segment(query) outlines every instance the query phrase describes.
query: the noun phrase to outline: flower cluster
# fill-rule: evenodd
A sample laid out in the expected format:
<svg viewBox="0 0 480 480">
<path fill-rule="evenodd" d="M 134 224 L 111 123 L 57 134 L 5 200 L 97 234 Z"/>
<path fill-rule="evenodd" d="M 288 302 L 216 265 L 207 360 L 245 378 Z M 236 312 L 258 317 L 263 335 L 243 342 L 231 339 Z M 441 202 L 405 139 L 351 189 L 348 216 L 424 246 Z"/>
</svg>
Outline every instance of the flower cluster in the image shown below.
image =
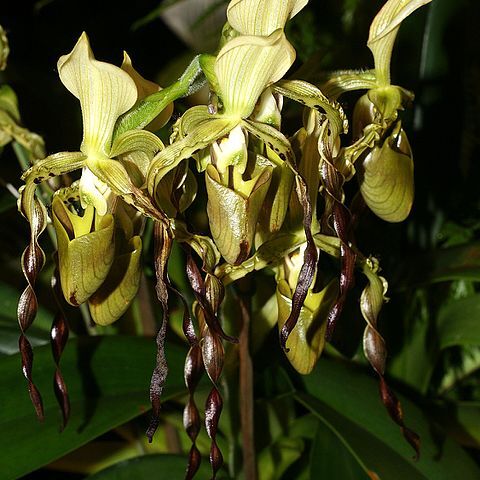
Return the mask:
<svg viewBox="0 0 480 480">
<path fill-rule="evenodd" d="M 167 371 L 163 349 L 170 291 L 175 291 L 165 273 L 173 240 L 181 244 L 186 254 L 186 272 L 195 297 L 190 318 L 187 307 L 183 327 L 189 346 L 184 374 L 190 397 L 184 413 L 184 425 L 192 441 L 187 477 L 192 478 L 199 466 L 200 454 L 195 444 L 201 421 L 194 397 L 196 384 L 204 368 L 213 384 L 206 403 L 206 430 L 211 439 L 210 461 L 215 475 L 224 461 L 215 439 L 222 403 L 219 381 L 224 361 L 224 342 L 238 342 L 221 319 L 221 302 L 231 293 L 228 286 L 256 271 L 268 268 L 275 274 L 276 290 L 273 295 L 281 345 L 294 368 L 305 375 L 313 369 L 338 320 L 358 269 L 369 281 L 360 299 L 361 311 L 367 323 L 364 336 L 364 353 L 380 378 L 382 400 L 412 446 L 418 451 L 418 437 L 404 426 L 400 405 L 383 378 L 386 349 L 375 324 L 388 287 L 375 258 L 364 256 L 355 245 L 354 231 L 357 211 L 365 203 L 376 216 L 393 223 L 406 219 L 413 202 L 413 156 L 397 112 L 413 99 L 412 93 L 390 83 L 390 58 L 396 34 L 403 19 L 429 0 L 388 0 L 372 23 L 368 45 L 374 56 L 375 69 L 367 71 L 344 71 L 331 74 L 326 84 L 318 86 L 285 78 L 297 55 L 285 34 L 285 24 L 304 8 L 309 0 L 232 0 L 227 9 L 227 18 L 217 54 L 197 56 L 178 81 L 162 90 L 136 73 L 127 54 L 121 68 L 94 59 L 87 35 L 83 33 L 71 53 L 60 58 L 57 68 L 63 85 L 80 101 L 83 121 L 83 137 L 79 151 L 57 153 L 38 160 L 24 173 L 19 208 L 31 225 L 31 237 L 22 262 L 28 285 L 19 303 L 24 369 L 37 412 L 42 412 L 40 396 L 32 381 L 32 351 L 24 334 L 32 322 L 37 308 L 34 285 L 45 258 L 37 240 L 51 217 L 58 241 L 57 272 L 64 299 L 71 305 L 87 304 L 94 322 L 106 326 L 121 317 L 136 294 L 140 280 L 143 220 L 150 217 L 155 225 L 155 263 L 158 296 L 165 313 L 157 338 L 158 356 L 151 386 L 153 417 L 148 432 L 150 440 L 159 422 L 160 397 Z M 207 82 L 211 103 L 190 108 L 174 123 L 169 145 L 165 146 L 153 132 L 170 119 L 173 100 L 190 94 Z M 199 235 L 184 213 L 196 200 L 198 182 L 205 182 L 209 235 Z M 80 180 L 53 193 L 50 214 L 35 193 L 38 183 L 81 169 Z M 283 100 L 291 100 L 304 106 L 303 122 L 292 136 L 282 128 Z M 342 93 L 353 90 L 367 91 L 356 103 L 351 140 L 347 136 L 349 123 L 338 99 Z M 360 192 L 350 205 L 342 186 L 357 177 Z M 333 257 L 339 266 L 337 276 L 327 276 L 321 267 L 324 257 Z M 65 419 L 67 407 L 66 392 L 60 373 L 56 388 L 62 393 Z M 52 335 L 60 353 L 67 336 Z"/>
</svg>

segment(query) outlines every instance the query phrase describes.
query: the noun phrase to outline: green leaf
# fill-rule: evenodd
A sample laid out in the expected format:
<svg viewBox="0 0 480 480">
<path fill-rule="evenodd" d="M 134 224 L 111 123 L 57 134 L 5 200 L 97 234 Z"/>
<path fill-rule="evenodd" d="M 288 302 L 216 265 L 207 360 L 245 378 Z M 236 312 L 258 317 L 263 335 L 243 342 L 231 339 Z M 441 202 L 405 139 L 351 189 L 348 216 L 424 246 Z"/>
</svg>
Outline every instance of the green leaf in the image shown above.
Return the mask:
<svg viewBox="0 0 480 480">
<path fill-rule="evenodd" d="M 403 272 L 401 272 L 399 280 L 394 283 L 403 287 L 408 286 L 408 287 L 431 283 L 461 279 L 477 281 L 480 280 L 480 242 L 473 242 L 468 244 L 435 250 L 412 257 L 405 263 Z"/>
<path fill-rule="evenodd" d="M 0 198 L 0 214 L 10 210 L 11 209 L 15 207 L 16 207 L 17 201 L 15 197 L 9 192 L 8 191 L 6 192 L 2 192 Z"/>
<path fill-rule="evenodd" d="M 312 448 L 310 454 L 310 479 L 315 480 L 321 478 L 338 478 L 344 480 L 368 480 L 369 476 L 360 466 L 358 462 L 342 442 L 337 433 L 333 431 L 325 424 L 318 422 L 318 424 Z"/>
<path fill-rule="evenodd" d="M 324 358 L 319 361 L 312 375 L 303 378 L 308 394 L 297 394 L 297 399 L 313 413 L 327 420 L 343 438 L 345 443 L 366 466 L 371 471 L 375 472 L 381 479 L 396 480 L 425 480 L 429 479 L 446 480 L 453 478 L 476 479 L 480 477 L 480 470 L 471 458 L 456 444 L 450 439 L 445 439 L 440 450 L 432 435 L 430 425 L 419 408 L 406 399 L 400 396 L 407 425 L 418 433 L 421 439 L 421 456 L 418 462 L 413 461 L 411 448 L 403 438 L 398 427 L 389 417 L 380 400 L 375 380 L 347 364 Z"/>
<path fill-rule="evenodd" d="M 439 346 L 442 349 L 457 345 L 480 345 L 480 294 L 476 294 L 461 299 L 450 302 L 443 306 L 440 310 L 437 319 L 437 327 Z"/>
<path fill-rule="evenodd" d="M 76 338 L 68 343 L 61 361 L 62 371 L 69 390 L 72 412 L 69 423 L 63 432 L 59 432 L 60 416 L 52 387 L 54 367 L 49 346 L 38 347 L 35 352 L 33 377 L 44 396 L 46 420 L 42 425 L 37 421 L 20 368 L 20 354 L 0 358 L 0 397 L 2 401 L 2 416 L 0 422 L 0 461 L 3 479 L 17 478 L 53 461 L 104 433 L 150 410 L 148 390 L 155 357 L 155 340 L 135 337 L 98 337 Z M 163 400 L 168 399 L 184 391 L 183 378 L 184 349 L 174 345 L 167 345 L 166 354 L 169 365 L 169 374 Z"/>
<path fill-rule="evenodd" d="M 162 454 L 156 454 L 152 455 L 148 455 L 121 462 L 97 473 L 88 477 L 89 480 L 125 480 L 154 478 L 157 480 L 164 480 L 179 479 L 184 477 L 187 463 L 187 458 L 180 455 Z M 204 480 L 209 478 L 210 474 L 207 462 L 203 462 L 195 478 L 199 480 Z"/>
<path fill-rule="evenodd" d="M 258 469 L 261 473 L 261 478 L 267 480 L 280 480 L 283 474 L 287 469 L 291 465 L 300 458 L 305 443 L 299 438 L 291 438 L 287 436 L 282 436 L 271 445 L 260 453 L 258 457 Z"/>
</svg>

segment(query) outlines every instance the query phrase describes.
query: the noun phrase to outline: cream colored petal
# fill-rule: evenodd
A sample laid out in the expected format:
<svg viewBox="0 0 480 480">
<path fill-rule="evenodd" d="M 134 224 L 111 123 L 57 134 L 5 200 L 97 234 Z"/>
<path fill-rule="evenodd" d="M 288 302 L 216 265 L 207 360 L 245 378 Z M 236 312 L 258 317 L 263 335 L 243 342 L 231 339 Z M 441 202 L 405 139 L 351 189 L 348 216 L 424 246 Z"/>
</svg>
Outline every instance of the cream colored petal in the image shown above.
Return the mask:
<svg viewBox="0 0 480 480">
<path fill-rule="evenodd" d="M 108 204 L 106 197 L 110 192 L 110 188 L 106 185 L 93 174 L 89 168 L 84 167 L 82 173 L 79 184 L 79 190 L 81 206 L 85 209 L 90 205 L 94 207 L 101 216 L 107 214 Z"/>
<path fill-rule="evenodd" d="M 71 53 L 60 58 L 57 65 L 60 78 L 65 87 L 80 100 L 84 129 L 81 150 L 88 155 L 94 152 L 101 153 L 108 156 L 115 123 L 119 116 L 129 110 L 135 103 L 137 99 L 137 89 L 133 80 L 125 71 L 113 65 L 95 60 L 87 35 L 83 33 Z"/>
<path fill-rule="evenodd" d="M 227 11 L 227 17 L 230 24 L 237 31 L 244 35 L 257 35 L 268 36 L 279 28 L 283 29 L 287 21 L 299 12 L 308 2 L 308 0 L 232 0 L 229 5 Z"/>
<path fill-rule="evenodd" d="M 152 94 L 161 90 L 161 87 L 155 83 L 146 79 L 133 67 L 131 59 L 128 54 L 124 51 L 124 59 L 121 68 L 129 74 L 134 81 L 137 88 L 138 96 L 137 101 L 143 100 L 143 99 Z M 152 131 L 158 130 L 166 124 L 170 118 L 173 112 L 173 102 L 170 102 L 155 119 L 148 124 L 145 128 Z"/>
<path fill-rule="evenodd" d="M 247 118 L 252 112 L 258 99 L 265 88 L 283 77 L 295 60 L 295 51 L 286 38 L 282 30 L 277 30 L 268 37 L 244 36 L 236 37 L 225 45 L 219 53 L 215 65 L 215 72 L 217 76 L 225 115 L 243 118 Z"/>
<path fill-rule="evenodd" d="M 234 166 L 235 170 L 243 174 L 247 165 L 248 155 L 245 134 L 239 124 L 225 137 L 212 144 L 212 158 L 218 171 L 223 175 L 227 170 L 229 166 Z"/>
</svg>

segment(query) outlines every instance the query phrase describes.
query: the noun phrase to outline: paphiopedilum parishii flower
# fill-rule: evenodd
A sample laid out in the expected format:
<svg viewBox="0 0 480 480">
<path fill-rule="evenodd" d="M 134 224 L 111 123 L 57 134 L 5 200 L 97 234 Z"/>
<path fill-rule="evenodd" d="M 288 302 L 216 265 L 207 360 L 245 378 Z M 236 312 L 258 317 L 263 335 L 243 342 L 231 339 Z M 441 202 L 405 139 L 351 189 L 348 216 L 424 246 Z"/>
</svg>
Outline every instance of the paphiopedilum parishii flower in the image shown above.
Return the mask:
<svg viewBox="0 0 480 480">
<path fill-rule="evenodd" d="M 398 111 L 413 100 L 413 94 L 401 87 L 391 84 L 390 65 L 394 43 L 401 24 L 409 15 L 422 6 L 427 4 L 432 0 L 388 0 L 373 20 L 371 25 L 367 44 L 373 55 L 375 68 L 368 72 L 346 71 L 334 74 L 325 86 L 325 90 L 337 96 L 346 91 L 365 89 L 369 91 L 356 103 L 353 122 L 355 143 L 342 151 L 343 165 L 352 165 L 357 159 L 361 158 L 359 169 L 360 190 L 367 205 L 375 214 L 386 221 L 395 222 L 403 221 L 408 215 L 412 206 L 414 193 L 413 170 L 413 162 L 406 134 L 398 117 Z M 392 134 L 385 140 L 385 133 L 393 128 L 397 133 L 394 139 Z M 379 149 L 389 154 L 379 155 Z M 350 167 L 351 177 L 355 169 Z M 382 144 L 391 145 L 383 148 Z M 374 148 L 375 152 L 369 153 Z"/>
<path fill-rule="evenodd" d="M 245 171 L 246 157 L 240 165 L 238 153 L 245 149 L 248 142 L 245 137 L 248 131 L 269 145 L 280 165 L 292 156 L 288 140 L 272 125 L 255 118 L 254 109 L 262 93 L 269 86 L 283 77 L 295 60 L 295 51 L 287 39 L 283 30 L 286 21 L 298 12 L 307 2 L 303 0 L 282 2 L 280 9 L 270 1 L 231 1 L 226 14 L 233 29 L 237 29 L 215 57 L 210 57 L 203 62 L 203 67 L 212 89 L 220 100 L 221 106 L 217 114 L 206 107 L 195 107 L 186 112 L 179 122 L 178 129 L 179 135 L 175 142 L 157 155 L 150 166 L 147 182 L 149 192 L 153 196 L 164 176 L 197 151 L 211 145 L 213 163 L 207 169 L 207 164 L 201 165 L 200 170 L 206 169 L 206 178 L 209 195 L 209 217 L 214 237 L 220 241 L 220 225 L 212 225 L 214 214 L 218 209 L 219 190 L 227 189 L 221 196 L 228 191 L 236 201 L 230 207 L 235 208 L 243 204 L 242 229 L 232 224 L 228 229 L 236 237 L 235 246 L 229 249 L 225 242 L 220 242 L 225 248 L 219 247 L 226 260 L 234 263 L 244 260 L 249 253 L 260 208 L 268 188 L 270 174 L 266 170 L 261 179 L 262 189 L 258 184 L 246 195 L 225 181 L 225 169 L 232 167 L 237 179 L 236 186 L 256 184 L 254 178 L 241 178 Z M 236 153 L 228 152 L 228 145 L 234 145 L 240 136 L 243 140 Z M 252 7 L 256 13 L 252 16 Z"/>
<path fill-rule="evenodd" d="M 141 162 L 137 170 L 144 173 L 132 179 L 122 163 L 146 158 L 151 159 L 164 145 L 153 133 L 142 130 L 127 131 L 114 138 L 114 128 L 119 116 L 128 111 L 137 101 L 142 78 L 129 75 L 126 70 L 133 72 L 133 68 L 128 60 L 124 62 L 124 69 L 96 60 L 90 47 L 87 35 L 83 33 L 71 53 L 60 58 L 58 62 L 58 70 L 61 81 L 71 93 L 79 99 L 81 108 L 83 123 L 83 137 L 79 152 L 62 152 L 51 155 L 39 161 L 26 171 L 22 177 L 26 185 L 20 189 L 19 209 L 31 224 L 31 243 L 37 253 L 38 261 L 43 262 L 43 253 L 38 245 L 37 238 L 46 226 L 46 213 L 43 204 L 35 198 L 35 186 L 51 177 L 82 169 L 78 190 L 80 202 L 83 209 L 94 208 L 96 215 L 105 216 L 111 209 L 115 194 L 121 196 L 127 201 L 132 202 L 132 191 L 139 191 L 147 169 Z M 65 299 L 71 299 L 69 293 Z"/>
<path fill-rule="evenodd" d="M 227 11 L 227 18 L 242 30 L 227 42 L 216 56 L 206 60 L 203 66 L 211 87 L 220 99 L 223 108 L 217 113 L 211 114 L 207 108 L 195 107 L 180 123 L 179 129 L 183 132 L 184 137 L 177 140 L 174 144 L 158 154 L 152 163 L 148 177 L 148 187 L 151 194 L 166 173 L 195 152 L 204 148 L 226 135 L 238 125 L 248 130 L 251 122 L 246 120 L 251 114 L 261 94 L 268 86 L 282 78 L 293 63 L 295 56 L 295 51 L 287 39 L 283 30 L 286 21 L 299 11 L 306 3 L 305 1 L 285 2 L 285 8 L 267 8 L 271 2 L 264 0 L 255 3 L 258 7 L 258 16 L 251 16 L 252 1 L 231 1 Z"/>
<path fill-rule="evenodd" d="M 409 214 L 413 203 L 414 189 L 413 164 L 412 154 L 406 133 L 401 126 L 401 122 L 398 118 L 398 111 L 403 109 L 405 105 L 413 99 L 413 94 L 400 87 L 391 84 L 390 65 L 393 47 L 398 31 L 403 20 L 420 7 L 432 0 L 388 0 L 372 22 L 367 45 L 373 54 L 375 66 L 376 86 L 368 91 L 365 98 L 356 105 L 357 117 L 362 116 L 362 111 L 366 111 L 367 122 L 360 126 L 368 128 L 368 124 L 377 124 L 383 133 L 392 127 L 394 132 L 390 134 L 386 140 L 377 140 L 374 147 L 364 158 L 360 166 L 359 173 L 360 190 L 367 205 L 375 214 L 386 221 L 395 222 L 403 221 Z M 368 121 L 369 116 L 373 117 Z"/>
<path fill-rule="evenodd" d="M 36 197 L 36 186 L 53 177 L 82 169 L 82 176 L 79 183 L 80 202 L 84 210 L 95 210 L 95 216 L 105 218 L 98 223 L 108 228 L 108 212 L 113 193 L 132 202 L 131 194 L 137 187 L 119 161 L 113 159 L 139 151 L 146 153 L 151 157 L 164 146 L 154 134 L 144 131 L 126 131 L 114 138 L 114 126 L 120 116 L 134 105 L 138 96 L 136 84 L 127 72 L 113 65 L 95 60 L 86 34 L 82 34 L 71 53 L 60 58 L 58 65 L 59 77 L 69 91 L 79 99 L 81 105 L 84 131 L 80 151 L 56 153 L 36 162 L 22 175 L 25 185 L 20 188 L 18 205 L 20 211 L 30 224 L 30 241 L 22 257 L 22 269 L 28 283 L 18 302 L 18 318 L 22 332 L 19 339 L 24 374 L 28 382 L 30 395 L 38 416 L 43 418 L 43 408 L 40 394 L 32 380 L 32 356 L 31 347 L 25 334 L 35 318 L 38 304 L 34 288 L 38 276 L 45 262 L 45 255 L 38 242 L 38 238 L 47 226 L 47 211 L 42 201 Z M 57 363 L 66 341 L 68 329 L 60 319 L 52 328 L 52 339 L 55 343 L 54 351 Z M 62 400 L 62 409 L 65 422 L 68 415 L 68 400 L 59 371 L 54 384 Z M 119 310 L 113 313 L 112 303 L 102 302 L 113 316 L 101 317 L 108 322 L 118 314 Z M 70 289 L 63 293 L 67 301 L 73 299 Z M 68 264 L 68 237 L 64 245 Z M 114 244 L 110 244 L 108 252 L 113 252 Z M 91 233 L 91 225 L 84 230 Z M 108 273 L 108 268 L 104 268 L 103 274 Z M 68 229 L 75 234 L 76 229 Z M 78 303 L 76 298 L 71 303 Z M 64 280 L 68 287 L 70 283 Z"/>
</svg>

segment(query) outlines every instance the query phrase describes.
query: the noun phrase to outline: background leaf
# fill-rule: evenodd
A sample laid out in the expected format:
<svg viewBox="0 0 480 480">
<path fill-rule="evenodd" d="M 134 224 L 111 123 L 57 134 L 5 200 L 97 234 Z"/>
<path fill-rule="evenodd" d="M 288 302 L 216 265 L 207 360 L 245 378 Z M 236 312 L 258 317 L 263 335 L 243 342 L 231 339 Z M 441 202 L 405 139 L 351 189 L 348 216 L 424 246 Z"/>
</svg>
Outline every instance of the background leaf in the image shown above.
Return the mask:
<svg viewBox="0 0 480 480">
<path fill-rule="evenodd" d="M 449 302 L 440 310 L 437 318 L 438 340 L 441 349 L 457 345 L 480 345 L 480 294 L 476 294 L 461 299 Z"/>
<path fill-rule="evenodd" d="M 370 478 L 356 459 L 343 442 L 341 436 L 332 427 L 323 421 L 318 422 L 316 434 L 310 455 L 310 480 L 315 480 L 321 478 L 338 478 L 344 480 L 367 480 Z"/>
<path fill-rule="evenodd" d="M 369 469 L 377 474 L 380 478 L 389 480 L 420 479 L 448 480 L 453 478 L 476 479 L 480 478 L 480 470 L 471 458 L 456 444 L 449 438 L 441 439 L 440 443 L 432 436 L 431 427 L 419 408 L 405 398 L 399 396 L 405 412 L 405 420 L 408 426 L 416 431 L 421 437 L 421 459 L 417 462 L 412 461 L 412 449 L 403 438 L 399 429 L 388 416 L 380 400 L 375 380 L 362 373 L 358 368 L 353 368 L 347 364 L 324 358 L 320 360 L 313 373 L 305 377 L 304 381 L 308 395 L 297 394 L 298 400 L 314 413 L 324 418 L 343 436 L 344 440 Z"/>
<path fill-rule="evenodd" d="M 34 378 L 44 397 L 46 420 L 42 425 L 36 419 L 21 372 L 19 354 L 0 358 L 0 397 L 2 401 L 2 415 L 0 421 L 0 470 L 2 479 L 15 479 L 60 457 L 115 427 L 150 410 L 148 390 L 155 357 L 155 343 L 153 339 L 133 337 L 109 337 L 78 338 L 68 343 L 60 364 L 69 390 L 72 414 L 69 423 L 63 433 L 59 432 L 60 416 L 51 386 L 54 370 L 49 346 L 35 348 Z M 166 354 L 170 370 L 163 398 L 167 399 L 184 392 L 183 375 L 184 350 L 176 345 L 168 345 Z"/>
<path fill-rule="evenodd" d="M 148 455 L 119 463 L 102 471 L 88 477 L 88 480 L 119 480 L 146 479 L 151 478 L 157 480 L 170 480 L 183 478 L 185 474 L 187 458 L 181 455 L 159 454 Z M 207 462 L 203 462 L 195 478 L 199 480 L 205 480 L 211 477 Z"/>
</svg>

